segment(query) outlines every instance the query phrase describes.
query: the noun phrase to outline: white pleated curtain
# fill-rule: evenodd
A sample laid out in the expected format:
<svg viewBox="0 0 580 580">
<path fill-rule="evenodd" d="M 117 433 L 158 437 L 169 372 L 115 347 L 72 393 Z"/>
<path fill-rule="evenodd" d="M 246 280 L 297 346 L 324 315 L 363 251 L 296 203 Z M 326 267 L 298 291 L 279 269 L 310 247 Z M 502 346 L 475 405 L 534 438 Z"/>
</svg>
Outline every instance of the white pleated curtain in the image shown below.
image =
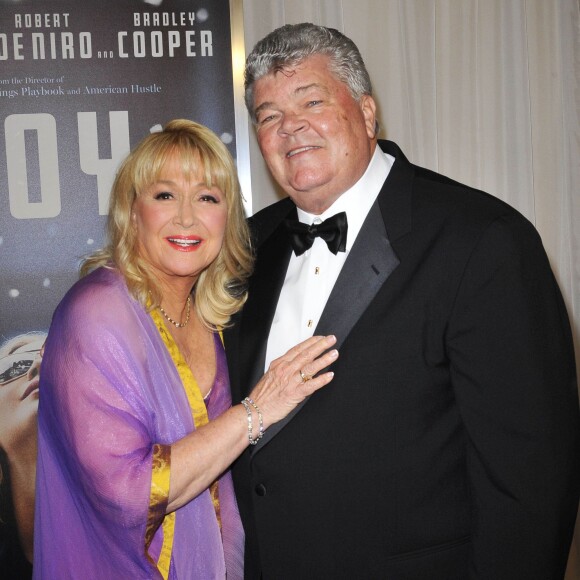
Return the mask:
<svg viewBox="0 0 580 580">
<path fill-rule="evenodd" d="M 523 213 L 539 230 L 567 304 L 576 341 L 577 359 L 580 363 L 580 75 L 580 0 L 243 0 L 246 52 L 263 36 L 282 24 L 309 21 L 337 28 L 357 42 L 369 70 L 379 108 L 381 135 L 397 142 L 410 160 L 502 198 Z M 251 130 L 250 147 L 253 211 L 257 210 L 277 200 L 276 189 L 263 162 Z M 566 580 L 580 579 L 580 530 L 573 546 Z"/>
</svg>

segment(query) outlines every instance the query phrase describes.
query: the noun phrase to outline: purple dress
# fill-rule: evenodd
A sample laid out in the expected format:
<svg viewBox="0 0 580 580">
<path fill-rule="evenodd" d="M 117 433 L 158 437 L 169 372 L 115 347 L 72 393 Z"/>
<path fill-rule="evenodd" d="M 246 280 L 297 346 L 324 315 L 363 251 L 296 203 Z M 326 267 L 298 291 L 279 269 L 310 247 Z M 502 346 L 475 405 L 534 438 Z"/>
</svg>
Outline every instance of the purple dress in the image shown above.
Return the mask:
<svg viewBox="0 0 580 580">
<path fill-rule="evenodd" d="M 155 321 L 129 294 L 123 279 L 116 271 L 101 268 L 73 285 L 54 314 L 44 354 L 41 375 L 39 417 L 39 447 L 35 517 L 33 577 L 42 579 L 103 578 L 237 579 L 242 577 L 244 539 L 229 471 L 218 482 L 172 514 L 166 513 L 171 467 L 171 444 L 194 430 L 200 416 L 207 422 L 223 413 L 231 404 L 225 356 L 219 335 L 215 335 L 217 371 L 205 415 L 205 405 L 190 372 L 159 318 Z"/>
</svg>

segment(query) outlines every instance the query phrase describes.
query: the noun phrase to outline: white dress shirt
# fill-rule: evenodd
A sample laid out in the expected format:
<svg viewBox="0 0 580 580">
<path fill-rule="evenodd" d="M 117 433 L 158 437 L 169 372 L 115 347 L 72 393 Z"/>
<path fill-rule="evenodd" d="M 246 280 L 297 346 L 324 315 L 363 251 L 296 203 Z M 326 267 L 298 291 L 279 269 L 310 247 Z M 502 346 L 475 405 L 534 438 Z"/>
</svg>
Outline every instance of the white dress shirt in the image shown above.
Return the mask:
<svg viewBox="0 0 580 580">
<path fill-rule="evenodd" d="M 312 336 L 334 285 L 367 215 L 382 187 L 394 162 L 394 158 L 384 152 L 377 146 L 366 171 L 356 184 L 344 193 L 321 215 L 314 215 L 297 208 L 299 221 L 308 224 L 319 223 L 336 214 L 345 211 L 347 215 L 348 227 L 346 251 L 333 254 L 323 239 L 317 237 L 310 249 L 300 256 L 292 253 L 270 331 L 267 347 L 265 369 L 269 367 L 271 361 L 285 353 L 296 344 Z"/>
</svg>

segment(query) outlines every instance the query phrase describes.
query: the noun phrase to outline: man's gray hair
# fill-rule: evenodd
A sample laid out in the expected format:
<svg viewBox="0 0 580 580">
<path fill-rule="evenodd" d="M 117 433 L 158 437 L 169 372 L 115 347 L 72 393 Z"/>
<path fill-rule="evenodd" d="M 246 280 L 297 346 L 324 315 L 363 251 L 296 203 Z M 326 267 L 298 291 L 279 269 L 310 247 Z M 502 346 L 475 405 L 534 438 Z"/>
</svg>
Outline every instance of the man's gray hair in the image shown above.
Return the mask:
<svg viewBox="0 0 580 580">
<path fill-rule="evenodd" d="M 285 25 L 273 31 L 257 43 L 247 58 L 245 69 L 245 103 L 252 120 L 256 122 L 254 111 L 254 89 L 256 81 L 271 73 L 295 66 L 308 57 L 320 54 L 330 57 L 330 70 L 339 80 L 347 85 L 354 99 L 358 100 L 364 95 L 372 95 L 372 87 L 369 75 L 360 52 L 354 42 L 337 30 L 309 23 Z"/>
</svg>

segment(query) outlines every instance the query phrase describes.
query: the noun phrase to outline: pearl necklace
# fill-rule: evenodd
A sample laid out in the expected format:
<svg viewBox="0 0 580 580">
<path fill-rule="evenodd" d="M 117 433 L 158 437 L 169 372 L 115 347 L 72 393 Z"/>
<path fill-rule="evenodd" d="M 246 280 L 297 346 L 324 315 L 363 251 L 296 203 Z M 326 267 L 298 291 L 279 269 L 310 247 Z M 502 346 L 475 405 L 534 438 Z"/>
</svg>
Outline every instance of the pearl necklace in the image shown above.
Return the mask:
<svg viewBox="0 0 580 580">
<path fill-rule="evenodd" d="M 174 320 L 169 316 L 161 306 L 158 308 L 165 318 L 165 319 L 178 328 L 183 328 L 189 323 L 190 317 L 191 296 L 188 296 L 186 304 L 186 317 L 185 322 L 181 323 Z"/>
</svg>

